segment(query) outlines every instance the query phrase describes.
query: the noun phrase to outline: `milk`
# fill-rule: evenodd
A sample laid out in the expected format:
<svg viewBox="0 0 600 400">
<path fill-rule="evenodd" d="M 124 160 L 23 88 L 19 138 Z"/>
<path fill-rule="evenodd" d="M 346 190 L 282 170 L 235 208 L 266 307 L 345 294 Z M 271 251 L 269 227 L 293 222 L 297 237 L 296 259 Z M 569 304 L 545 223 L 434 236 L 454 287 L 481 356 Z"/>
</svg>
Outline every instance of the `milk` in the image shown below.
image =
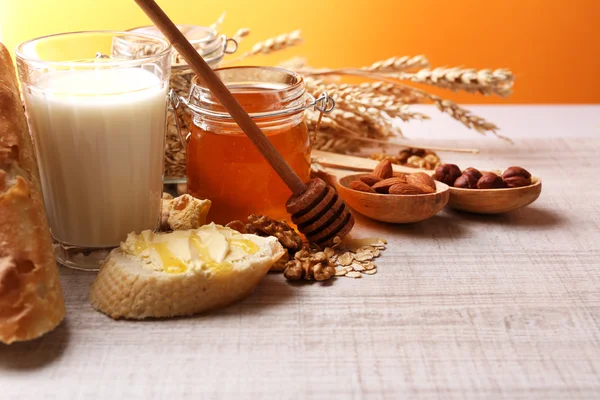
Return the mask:
<svg viewBox="0 0 600 400">
<path fill-rule="evenodd" d="M 46 72 L 36 81 L 24 88 L 26 106 L 36 146 L 45 204 L 53 236 L 62 243 L 85 247 L 104 247 L 117 246 L 131 231 L 140 232 L 145 229 L 156 229 L 159 223 L 162 186 L 162 171 L 164 151 L 167 85 L 150 72 L 139 68 L 80 70 Z"/>
</svg>

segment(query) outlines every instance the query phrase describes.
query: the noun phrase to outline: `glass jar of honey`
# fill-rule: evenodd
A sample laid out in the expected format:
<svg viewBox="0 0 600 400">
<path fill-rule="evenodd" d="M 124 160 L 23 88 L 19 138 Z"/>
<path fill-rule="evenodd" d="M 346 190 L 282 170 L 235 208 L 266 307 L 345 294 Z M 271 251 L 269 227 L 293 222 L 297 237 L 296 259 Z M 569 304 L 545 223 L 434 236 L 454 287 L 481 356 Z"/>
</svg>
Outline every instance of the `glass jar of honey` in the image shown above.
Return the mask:
<svg viewBox="0 0 600 400">
<path fill-rule="evenodd" d="M 193 113 L 193 122 L 187 145 L 187 182 L 188 192 L 195 197 L 210 199 L 212 204 L 208 219 L 223 224 L 234 220 L 245 220 L 249 214 L 264 214 L 276 219 L 288 219 L 285 204 L 291 192 L 211 92 L 198 81 L 194 79 L 187 104 Z M 215 70 L 215 72 L 303 181 L 308 181 L 310 171 L 310 138 L 304 118 L 304 110 L 315 103 L 314 97 L 306 93 L 303 78 L 296 73 L 282 69 L 265 67 L 234 67 Z"/>
</svg>

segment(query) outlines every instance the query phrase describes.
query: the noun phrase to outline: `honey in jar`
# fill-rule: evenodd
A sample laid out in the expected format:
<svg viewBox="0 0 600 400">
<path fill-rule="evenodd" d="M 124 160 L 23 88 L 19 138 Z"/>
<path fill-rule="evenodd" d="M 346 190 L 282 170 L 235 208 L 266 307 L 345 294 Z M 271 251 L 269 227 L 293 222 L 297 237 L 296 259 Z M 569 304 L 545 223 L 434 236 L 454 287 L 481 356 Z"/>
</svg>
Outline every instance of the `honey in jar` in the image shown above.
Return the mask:
<svg viewBox="0 0 600 400">
<path fill-rule="evenodd" d="M 195 197 L 208 199 L 213 202 L 207 219 L 222 224 L 235 220 L 245 220 L 249 214 L 264 214 L 276 219 L 288 219 L 285 204 L 292 193 L 212 94 L 197 81 L 192 87 L 188 105 L 193 112 L 193 124 L 187 147 L 187 178 L 188 192 Z M 222 68 L 215 71 L 228 88 L 302 180 L 308 181 L 310 166 L 310 139 L 304 117 L 305 105 L 311 103 L 312 97 L 306 94 L 302 78 L 293 72 L 275 68 L 257 67 Z"/>
</svg>

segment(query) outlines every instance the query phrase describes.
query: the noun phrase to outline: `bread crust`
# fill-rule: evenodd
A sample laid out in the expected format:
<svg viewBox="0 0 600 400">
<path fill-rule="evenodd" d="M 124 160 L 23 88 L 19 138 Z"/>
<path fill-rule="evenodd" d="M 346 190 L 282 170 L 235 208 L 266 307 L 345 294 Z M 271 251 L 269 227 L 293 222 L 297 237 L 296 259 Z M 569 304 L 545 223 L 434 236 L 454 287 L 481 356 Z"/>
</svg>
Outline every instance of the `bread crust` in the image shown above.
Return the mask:
<svg viewBox="0 0 600 400">
<path fill-rule="evenodd" d="M 0 341 L 6 343 L 34 339 L 55 328 L 64 317 L 65 313 L 63 297 L 40 187 L 36 158 L 19 94 L 17 79 L 9 53 L 4 46 L 0 44 L 0 260 Z"/>
<path fill-rule="evenodd" d="M 90 302 L 95 309 L 115 319 L 133 319 L 160 318 L 191 315 L 226 306 L 251 294 L 260 281 L 268 272 L 270 268 L 284 253 L 284 249 L 276 239 L 269 240 L 270 254 L 263 256 L 249 267 L 236 269 L 234 273 L 223 273 L 208 269 L 194 270 L 179 274 L 169 274 L 162 272 L 157 272 L 143 266 L 140 260 L 125 253 L 119 248 L 113 250 L 101 268 L 92 286 L 90 294 Z"/>
</svg>

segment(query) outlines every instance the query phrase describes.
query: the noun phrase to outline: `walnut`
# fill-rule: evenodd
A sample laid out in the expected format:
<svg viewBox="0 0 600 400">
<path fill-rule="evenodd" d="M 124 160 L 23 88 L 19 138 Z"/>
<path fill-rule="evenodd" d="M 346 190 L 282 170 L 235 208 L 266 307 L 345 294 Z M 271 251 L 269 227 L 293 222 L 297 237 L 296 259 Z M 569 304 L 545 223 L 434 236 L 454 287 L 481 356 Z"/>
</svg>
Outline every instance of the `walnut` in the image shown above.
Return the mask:
<svg viewBox="0 0 600 400">
<path fill-rule="evenodd" d="M 253 233 L 261 235 L 275 236 L 280 241 L 283 246 L 293 253 L 301 249 L 303 243 L 298 233 L 284 221 L 277 221 L 263 215 L 253 215 L 248 216 L 248 223 L 246 226 L 248 233 Z"/>
<path fill-rule="evenodd" d="M 285 270 L 286 265 L 290 260 L 290 258 L 289 251 L 286 250 L 282 257 L 275 263 L 271 266 L 269 272 L 281 272 Z"/>
<path fill-rule="evenodd" d="M 334 265 L 335 265 L 324 252 L 318 252 L 312 253 L 308 250 L 302 249 L 295 254 L 294 258 L 286 263 L 284 273 L 285 278 L 289 280 L 301 280 L 299 279 L 323 281 L 332 278 L 336 273 Z"/>
<path fill-rule="evenodd" d="M 247 228 L 245 223 L 239 220 L 235 220 L 226 224 L 226 227 L 232 229 L 241 233 L 248 233 Z"/>
<path fill-rule="evenodd" d="M 370 158 L 380 161 L 383 160 L 388 160 L 394 164 L 397 164 L 413 168 L 422 168 L 430 170 L 433 170 L 441 164 L 440 159 L 435 152 L 428 150 L 411 148 L 407 148 L 400 151 L 397 156 L 392 156 L 382 153 L 375 153 L 371 154 Z"/>
<path fill-rule="evenodd" d="M 424 168 L 430 170 L 435 170 L 441 163 L 441 161 L 439 157 L 434 153 L 428 153 L 430 154 L 426 154 L 423 158 L 422 164 L 422 168 Z"/>
</svg>

